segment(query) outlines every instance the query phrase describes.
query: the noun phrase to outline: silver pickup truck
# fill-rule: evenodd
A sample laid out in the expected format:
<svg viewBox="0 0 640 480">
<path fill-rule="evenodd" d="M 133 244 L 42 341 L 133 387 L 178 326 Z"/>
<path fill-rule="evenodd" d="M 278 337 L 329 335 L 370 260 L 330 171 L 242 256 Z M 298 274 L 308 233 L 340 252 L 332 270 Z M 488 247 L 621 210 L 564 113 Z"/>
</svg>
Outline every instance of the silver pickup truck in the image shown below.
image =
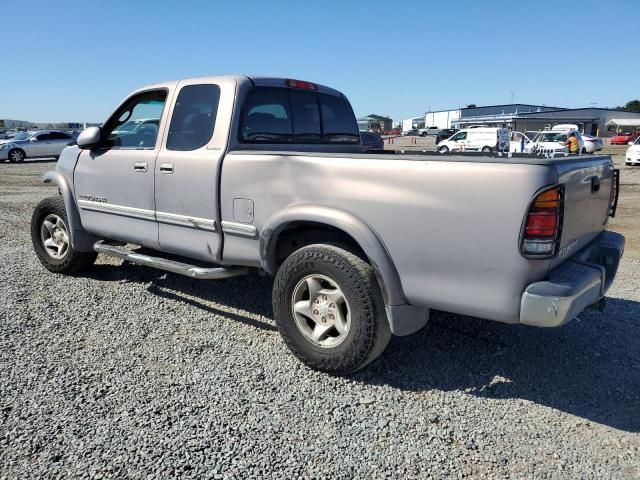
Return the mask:
<svg viewBox="0 0 640 480">
<path fill-rule="evenodd" d="M 550 327 L 564 324 L 590 305 L 599 304 L 614 279 L 624 245 L 624 237 L 604 230 L 617 202 L 618 176 L 609 156 L 564 156 L 556 158 L 492 154 L 435 156 L 363 153 L 356 120 L 347 98 L 338 91 L 306 81 L 240 76 L 223 76 L 174 81 L 144 87 L 128 96 L 101 127 L 89 127 L 61 155 L 54 171 L 47 172 L 43 181 L 57 184 L 60 195 L 42 200 L 34 210 L 31 230 L 34 249 L 43 265 L 53 273 L 75 273 L 91 266 L 99 253 L 198 279 L 215 280 L 255 272 L 274 275 L 273 308 L 278 329 L 290 350 L 309 366 L 329 373 L 344 374 L 361 369 L 383 352 L 392 335 L 408 335 L 426 325 L 431 308 L 508 323 Z"/>
</svg>

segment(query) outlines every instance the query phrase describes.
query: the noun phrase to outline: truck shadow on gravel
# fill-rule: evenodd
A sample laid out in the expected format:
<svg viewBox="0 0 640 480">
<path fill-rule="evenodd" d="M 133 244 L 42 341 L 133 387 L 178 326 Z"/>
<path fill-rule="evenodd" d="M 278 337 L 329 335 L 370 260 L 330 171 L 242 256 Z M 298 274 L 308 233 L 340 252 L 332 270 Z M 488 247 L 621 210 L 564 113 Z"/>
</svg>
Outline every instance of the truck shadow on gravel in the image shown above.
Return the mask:
<svg viewBox="0 0 640 480">
<path fill-rule="evenodd" d="M 618 429 L 633 432 L 640 432 L 640 302 L 609 298 L 606 313 L 586 311 L 577 319 L 557 329 L 542 329 L 518 325 L 514 326 L 438 312 L 434 313 L 428 326 L 412 336 L 393 338 L 385 354 L 366 370 L 355 375 L 355 379 L 364 383 L 391 386 L 402 390 L 418 392 L 435 389 L 443 391 L 463 391 L 468 394 L 491 399 L 523 399 Z"/>
<path fill-rule="evenodd" d="M 434 311 L 429 324 L 416 334 L 405 337 L 394 337 L 383 355 L 363 371 L 352 376 L 351 380 L 374 385 L 387 385 L 403 391 L 463 391 L 467 394 L 490 399 L 523 399 L 618 429 L 635 432 L 640 430 L 640 303 L 619 299 L 609 299 L 606 314 L 587 310 L 577 319 L 560 328 L 542 329 L 518 325 L 514 326 Z M 96 265 L 90 277 L 105 281 L 144 283 L 150 293 L 241 322 L 252 327 L 275 332 L 271 303 L 272 279 L 255 276 L 239 277 L 217 282 L 206 282 L 124 264 L 115 268 L 111 265 Z"/>
<path fill-rule="evenodd" d="M 272 318 L 271 293 L 272 279 L 255 275 L 232 278 L 221 281 L 208 281 L 196 280 L 149 268 L 139 267 L 124 263 L 117 267 L 99 264 L 95 265 L 87 276 L 98 280 L 125 283 L 132 282 L 146 284 L 146 288 L 151 294 L 177 302 L 181 302 L 215 315 L 220 315 L 262 330 L 278 332 Z"/>
</svg>

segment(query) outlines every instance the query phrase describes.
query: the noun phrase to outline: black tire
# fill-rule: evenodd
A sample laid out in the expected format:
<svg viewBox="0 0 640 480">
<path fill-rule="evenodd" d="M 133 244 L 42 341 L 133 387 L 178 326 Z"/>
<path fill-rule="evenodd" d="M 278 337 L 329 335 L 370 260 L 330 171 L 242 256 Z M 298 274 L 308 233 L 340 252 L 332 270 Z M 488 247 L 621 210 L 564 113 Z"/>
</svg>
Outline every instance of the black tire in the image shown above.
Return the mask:
<svg viewBox="0 0 640 480">
<path fill-rule="evenodd" d="M 276 274 L 273 290 L 273 308 L 277 327 L 288 348 L 304 363 L 314 369 L 336 375 L 342 375 L 354 372 L 365 367 L 382 353 L 390 340 L 391 334 L 378 284 L 372 267 L 363 259 L 339 245 L 316 244 L 304 247 L 291 254 L 284 262 Z M 329 278 L 338 285 L 346 300 L 350 314 L 351 324 L 342 342 L 335 346 L 329 347 L 317 345 L 303 333 L 297 323 L 293 313 L 294 293 L 297 287 L 310 275 L 319 275 Z"/>
<path fill-rule="evenodd" d="M 582 156 L 583 155 L 588 153 L 587 152 L 586 148 L 583 147 L 581 151 Z"/>
<path fill-rule="evenodd" d="M 422 131 L 421 136 L 424 137 L 428 136 L 428 133 L 427 132 L 423 132 Z"/>
<path fill-rule="evenodd" d="M 87 269 L 93 264 L 97 256 L 97 252 L 79 252 L 74 249 L 69 242 L 65 254 L 60 258 L 54 258 L 47 250 L 44 245 L 43 234 L 44 222 L 49 216 L 54 215 L 60 218 L 64 222 L 68 235 L 69 225 L 64 202 L 61 196 L 44 198 L 35 208 L 32 216 L 31 225 L 31 234 L 33 246 L 36 254 L 39 260 L 46 269 L 54 273 L 71 274 L 78 273 Z"/>
<path fill-rule="evenodd" d="M 26 156 L 25 152 L 21 149 L 18 148 L 14 148 L 8 152 L 8 158 L 10 162 L 14 163 L 19 162 L 23 162 L 26 157 Z"/>
<path fill-rule="evenodd" d="M 438 153 L 443 154 L 445 154 L 449 153 L 449 148 L 447 146 L 443 146 L 438 148 Z"/>
<path fill-rule="evenodd" d="M 493 150 L 491 149 L 493 148 L 487 146 L 483 147 L 481 151 L 484 153 L 489 153 Z"/>
</svg>

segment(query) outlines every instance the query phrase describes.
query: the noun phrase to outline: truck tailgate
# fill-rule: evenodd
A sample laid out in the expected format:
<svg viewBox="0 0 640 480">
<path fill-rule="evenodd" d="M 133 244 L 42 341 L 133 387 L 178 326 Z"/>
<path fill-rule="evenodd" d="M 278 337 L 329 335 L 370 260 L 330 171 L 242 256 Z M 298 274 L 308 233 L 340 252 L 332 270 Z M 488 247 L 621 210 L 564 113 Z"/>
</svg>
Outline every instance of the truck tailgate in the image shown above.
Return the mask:
<svg viewBox="0 0 640 480">
<path fill-rule="evenodd" d="M 564 209 L 561 238 L 559 253 L 551 262 L 550 268 L 557 266 L 593 239 L 604 230 L 609 217 L 612 194 L 612 189 L 615 183 L 615 175 L 614 168 L 611 158 L 602 156 L 588 157 L 570 157 L 554 162 L 560 184 L 564 186 Z"/>
</svg>

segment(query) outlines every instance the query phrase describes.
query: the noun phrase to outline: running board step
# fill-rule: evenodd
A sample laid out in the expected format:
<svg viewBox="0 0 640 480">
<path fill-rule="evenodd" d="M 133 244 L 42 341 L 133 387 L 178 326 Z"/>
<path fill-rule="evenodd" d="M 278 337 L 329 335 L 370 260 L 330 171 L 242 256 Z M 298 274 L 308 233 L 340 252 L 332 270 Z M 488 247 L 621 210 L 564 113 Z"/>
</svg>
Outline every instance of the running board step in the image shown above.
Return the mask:
<svg viewBox="0 0 640 480">
<path fill-rule="evenodd" d="M 119 258 L 134 264 L 146 266 L 197 279 L 210 280 L 218 280 L 247 274 L 249 270 L 245 267 L 235 267 L 227 268 L 223 267 L 205 268 L 159 257 L 136 253 L 119 246 L 108 244 L 103 241 L 99 241 L 94 244 L 94 250 L 99 253 L 109 256 Z"/>
</svg>

